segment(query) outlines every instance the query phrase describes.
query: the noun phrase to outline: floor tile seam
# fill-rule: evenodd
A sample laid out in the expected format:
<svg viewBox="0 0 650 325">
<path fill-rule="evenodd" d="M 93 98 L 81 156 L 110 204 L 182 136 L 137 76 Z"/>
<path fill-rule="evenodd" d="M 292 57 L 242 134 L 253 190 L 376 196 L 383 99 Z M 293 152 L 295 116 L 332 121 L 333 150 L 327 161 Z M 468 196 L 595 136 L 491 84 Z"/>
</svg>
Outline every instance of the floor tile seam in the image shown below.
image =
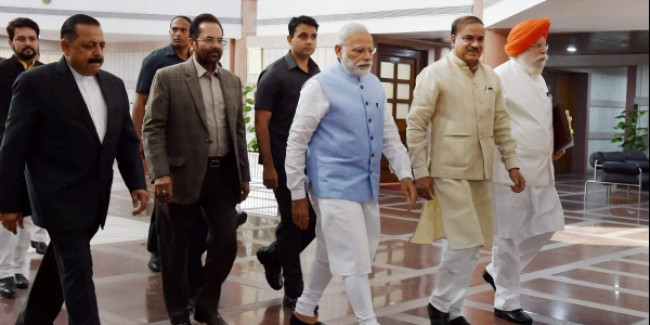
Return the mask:
<svg viewBox="0 0 650 325">
<path fill-rule="evenodd" d="M 529 311 L 523 305 L 523 309 L 533 318 L 536 323 L 542 323 L 552 325 L 581 325 L 583 324 L 568 321 L 564 320 L 560 320 L 552 317 L 543 315 Z M 494 311 L 494 306 L 492 305 L 474 301 L 470 299 L 466 299 L 462 307 L 492 312 Z"/>
<path fill-rule="evenodd" d="M 630 224 L 641 227 L 648 227 L 647 225 L 643 225 L 638 223 L 640 218 L 636 217 L 623 217 L 607 215 L 599 214 L 594 214 L 590 213 L 589 216 L 594 215 L 605 218 L 612 218 L 618 220 L 605 220 L 591 217 L 579 216 L 564 216 L 575 219 L 579 219 L 596 221 L 603 222 L 603 221 L 615 223 L 620 223 L 626 225 L 630 225 Z M 631 222 L 625 222 L 629 220 Z"/>
<path fill-rule="evenodd" d="M 521 282 L 523 282 L 545 276 L 548 274 L 555 274 L 577 269 L 586 269 L 590 267 L 594 264 L 611 261 L 613 259 L 623 256 L 638 254 L 639 252 L 643 252 L 644 248 L 636 247 L 617 252 L 609 253 L 593 257 L 575 261 L 548 268 L 546 268 L 531 272 L 522 273 L 520 277 Z"/>
<path fill-rule="evenodd" d="M 583 268 L 583 269 L 591 271 L 599 272 L 613 275 L 630 277 L 633 278 L 645 280 L 650 280 L 650 277 L 647 275 L 640 274 L 615 270 L 605 268 L 590 266 L 586 267 Z"/>
<path fill-rule="evenodd" d="M 102 324 L 107 325 L 116 325 L 129 324 L 134 325 L 139 324 L 146 324 L 138 320 L 135 324 L 133 318 L 128 318 L 117 313 L 108 311 L 101 308 L 101 304 L 99 304 L 99 314 Z"/>
<path fill-rule="evenodd" d="M 650 227 L 646 226 L 640 225 L 634 227 L 630 227 L 628 223 L 625 223 L 617 221 L 607 221 L 607 223 L 613 223 L 618 225 L 625 226 L 623 230 L 616 231 L 614 232 L 610 232 L 602 234 L 609 236 L 614 234 L 614 237 L 617 237 L 636 233 L 644 231 L 647 231 Z M 582 222 L 573 223 L 565 226 L 565 231 L 577 228 L 588 226 L 593 226 L 604 227 L 597 225 L 603 222 L 602 220 L 590 219 L 591 220 L 586 220 Z"/>
<path fill-rule="evenodd" d="M 647 312 L 640 311 L 627 308 L 618 307 L 602 303 L 599 303 L 575 298 L 565 297 L 560 296 L 541 292 L 523 288 L 521 290 L 521 294 L 533 297 L 549 300 L 551 301 L 572 304 L 595 309 L 638 317 L 644 318 L 648 318 L 650 314 Z"/>
<path fill-rule="evenodd" d="M 384 316 L 380 316 L 382 317 L 391 319 L 402 323 L 418 325 L 424 324 L 429 321 L 429 319 L 409 314 L 403 313 L 397 313 L 395 314 L 388 315 Z"/>
<path fill-rule="evenodd" d="M 576 244 L 572 243 L 571 243 L 560 241 L 556 239 L 552 239 L 552 240 L 556 240 L 557 242 L 550 244 L 548 244 L 544 245 L 540 251 L 548 251 L 554 249 L 566 248 L 567 247 L 573 246 Z"/>
<path fill-rule="evenodd" d="M 601 238 L 612 239 L 616 239 L 622 242 L 618 244 L 623 244 L 623 242 L 628 242 L 638 244 L 642 246 L 648 247 L 648 240 L 635 239 L 631 238 L 612 237 L 607 235 L 608 234 L 597 234 L 585 232 L 582 232 L 567 230 L 562 231 L 567 234 L 580 235 L 580 236 L 589 237 Z"/>
<path fill-rule="evenodd" d="M 94 247 L 93 245 L 92 250 L 109 254 L 116 255 L 120 257 L 127 257 L 135 259 L 144 261 L 148 261 L 152 253 L 147 252 L 139 253 L 119 248 L 114 245 L 99 245 Z"/>
<path fill-rule="evenodd" d="M 151 277 L 151 276 L 160 277 L 160 273 L 155 273 L 148 271 L 137 272 L 133 272 L 121 274 L 102 276 L 93 275 L 93 280 L 95 285 L 102 284 L 109 284 L 117 281 L 132 280 Z"/>
<path fill-rule="evenodd" d="M 630 325 L 650 325 L 650 319 L 646 318 L 648 319 L 644 319 Z"/>
<path fill-rule="evenodd" d="M 646 261 L 642 261 L 633 259 L 623 258 L 623 257 L 616 260 L 624 262 L 638 265 L 649 267 L 647 266 L 650 266 L 650 262 Z"/>
<path fill-rule="evenodd" d="M 147 245 L 146 244 L 146 236 L 144 236 L 144 237 L 136 239 L 130 238 L 128 240 L 124 240 L 107 242 L 93 243 L 95 242 L 91 241 L 91 249 L 93 250 L 98 248 L 107 247 L 118 245 L 139 244 Z M 94 237 L 99 237 L 101 236 L 103 238 L 108 237 L 104 234 L 100 234 L 102 235 L 97 235 Z"/>
<path fill-rule="evenodd" d="M 391 215 L 387 215 L 383 213 L 379 216 L 382 218 L 384 218 L 399 221 L 403 221 L 412 222 L 415 224 L 417 224 L 419 222 L 419 218 L 417 219 L 400 216 Z"/>
<path fill-rule="evenodd" d="M 633 289 L 618 287 L 610 285 L 606 285 L 587 281 L 579 280 L 574 279 L 566 276 L 551 275 L 541 278 L 551 281 L 591 288 L 596 289 L 600 289 L 605 290 L 611 292 L 616 292 L 616 291 L 632 295 L 648 298 L 650 297 L 649 291 L 642 291 Z"/>
</svg>

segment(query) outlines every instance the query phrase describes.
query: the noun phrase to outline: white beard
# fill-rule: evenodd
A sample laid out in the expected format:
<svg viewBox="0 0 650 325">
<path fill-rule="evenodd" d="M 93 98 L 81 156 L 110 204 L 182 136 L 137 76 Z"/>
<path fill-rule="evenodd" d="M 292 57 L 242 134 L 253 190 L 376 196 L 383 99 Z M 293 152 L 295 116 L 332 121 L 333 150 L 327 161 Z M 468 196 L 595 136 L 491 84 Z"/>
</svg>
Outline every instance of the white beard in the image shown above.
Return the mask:
<svg viewBox="0 0 650 325">
<path fill-rule="evenodd" d="M 346 70 L 350 73 L 358 77 L 362 77 L 369 73 L 371 69 L 372 65 L 372 61 L 363 61 L 356 64 L 349 59 L 345 53 L 341 56 L 341 63 Z M 359 65 L 366 65 L 364 64 L 369 64 L 368 68 L 360 68 Z"/>
</svg>

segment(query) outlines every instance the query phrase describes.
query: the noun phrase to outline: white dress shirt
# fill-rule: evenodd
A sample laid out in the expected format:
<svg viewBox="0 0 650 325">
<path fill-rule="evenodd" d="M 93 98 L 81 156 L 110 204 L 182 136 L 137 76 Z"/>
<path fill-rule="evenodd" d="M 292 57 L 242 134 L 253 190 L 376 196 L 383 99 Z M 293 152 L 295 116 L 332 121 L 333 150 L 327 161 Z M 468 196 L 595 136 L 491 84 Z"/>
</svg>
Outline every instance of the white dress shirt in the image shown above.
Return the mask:
<svg viewBox="0 0 650 325">
<path fill-rule="evenodd" d="M 107 106 L 101 90 L 101 88 L 95 76 L 84 76 L 76 71 L 69 65 L 71 71 L 74 77 L 91 117 L 101 143 L 102 142 L 106 132 L 107 114 Z"/>
</svg>

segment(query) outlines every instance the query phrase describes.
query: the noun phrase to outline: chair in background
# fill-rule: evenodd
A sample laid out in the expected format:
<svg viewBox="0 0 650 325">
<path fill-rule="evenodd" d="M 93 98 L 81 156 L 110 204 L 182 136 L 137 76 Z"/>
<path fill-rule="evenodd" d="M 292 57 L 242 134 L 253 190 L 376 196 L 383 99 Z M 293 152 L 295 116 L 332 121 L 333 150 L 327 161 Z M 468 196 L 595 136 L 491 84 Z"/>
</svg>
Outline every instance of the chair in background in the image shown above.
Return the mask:
<svg viewBox="0 0 650 325">
<path fill-rule="evenodd" d="M 623 185 L 628 187 L 636 187 L 638 190 L 638 202 L 641 203 L 641 191 L 648 188 L 648 177 L 649 163 L 648 159 L 643 152 L 637 151 L 622 152 L 618 151 L 614 152 L 595 152 L 590 156 L 589 161 L 594 170 L 593 179 L 590 179 L 585 182 L 584 197 L 585 202 L 589 183 L 598 183 L 606 185 L 607 197 L 609 199 L 611 192 L 611 185 Z"/>
</svg>

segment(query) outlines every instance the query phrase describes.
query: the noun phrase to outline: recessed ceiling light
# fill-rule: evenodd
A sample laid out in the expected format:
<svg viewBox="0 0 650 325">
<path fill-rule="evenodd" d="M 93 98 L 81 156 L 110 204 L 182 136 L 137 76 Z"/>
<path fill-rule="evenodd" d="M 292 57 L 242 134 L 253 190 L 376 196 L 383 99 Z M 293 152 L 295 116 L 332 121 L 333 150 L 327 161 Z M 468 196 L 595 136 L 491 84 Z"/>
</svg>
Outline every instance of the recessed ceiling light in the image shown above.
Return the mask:
<svg viewBox="0 0 650 325">
<path fill-rule="evenodd" d="M 569 45 L 566 50 L 566 51 L 571 52 L 576 52 L 577 50 L 575 46 L 573 45 Z"/>
</svg>

